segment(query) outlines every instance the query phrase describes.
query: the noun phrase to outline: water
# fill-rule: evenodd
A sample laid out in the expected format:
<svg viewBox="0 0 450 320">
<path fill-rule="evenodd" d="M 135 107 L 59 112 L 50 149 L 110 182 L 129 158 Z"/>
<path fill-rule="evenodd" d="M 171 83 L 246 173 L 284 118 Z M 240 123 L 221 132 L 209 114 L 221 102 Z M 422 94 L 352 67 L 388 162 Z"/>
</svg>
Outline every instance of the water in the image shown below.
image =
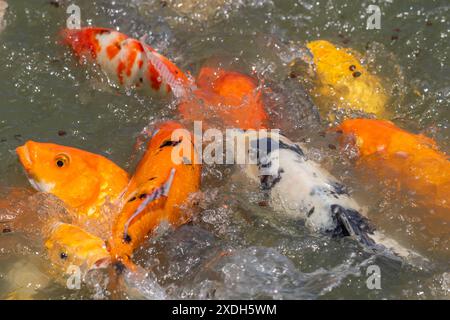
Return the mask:
<svg viewBox="0 0 450 320">
<path fill-rule="evenodd" d="M 289 61 L 303 58 L 305 41 L 322 38 L 364 53 L 368 64 L 389 85 L 391 96 L 389 107 L 397 124 L 415 132 L 422 132 L 435 139 L 443 151 L 450 152 L 450 103 L 450 65 L 449 48 L 450 8 L 448 1 L 378 2 L 383 13 L 380 30 L 366 30 L 366 7 L 373 1 L 313 1 L 219 0 L 211 1 L 183 0 L 86 1 L 78 0 L 83 24 L 116 28 L 134 37 L 149 33 L 148 43 L 194 75 L 205 62 L 219 60 L 243 72 L 253 73 L 274 90 L 270 97 L 275 104 L 271 112 L 273 126 L 281 129 L 293 140 L 307 142 L 312 157 L 351 187 L 356 198 L 365 205 L 379 228 L 425 253 L 432 263 L 425 269 L 369 255 L 349 239 L 335 240 L 312 234 L 301 225 L 274 215 L 269 208 L 260 205 L 255 187 L 231 167 L 213 166 L 204 168 L 202 190 L 204 194 L 198 214 L 191 224 L 148 241 L 136 255 L 138 263 L 150 272 L 149 279 L 127 279 L 129 288 L 112 294 L 101 286 L 83 285 L 81 290 L 68 290 L 63 275 L 55 275 L 49 270 L 39 235 L 32 232 L 0 234 L 0 297 L 56 299 L 107 298 L 142 295 L 148 298 L 247 298 L 300 299 L 383 298 L 414 299 L 450 298 L 449 237 L 436 238 L 423 231 L 412 213 L 417 209 L 402 195 L 384 191 L 382 184 L 370 179 L 362 183 L 360 173 L 331 146 L 337 142 L 331 136 L 320 134 L 327 124 L 319 125 L 313 109 L 304 94 L 305 80 L 291 79 Z M 154 99 L 113 87 L 94 70 L 78 65 L 68 50 L 57 43 L 57 33 L 65 25 L 67 1 L 61 0 L 59 7 L 47 1 L 10 0 L 4 29 L 0 34 L 0 184 L 4 198 L 8 193 L 7 187 L 30 188 L 14 154 L 14 148 L 28 140 L 49 141 L 81 148 L 104 155 L 131 172 L 135 162 L 130 158 L 135 140 L 143 127 L 163 119 L 178 118 L 174 103 L 169 100 Z M 32 193 L 19 195 L 19 200 L 2 207 L 1 220 L 9 224 L 17 216 L 32 216 L 43 208 L 42 199 Z M 366 269 L 374 263 L 382 270 L 382 290 L 369 290 L 366 285 Z M 106 276 L 95 274 L 92 283 Z"/>
</svg>

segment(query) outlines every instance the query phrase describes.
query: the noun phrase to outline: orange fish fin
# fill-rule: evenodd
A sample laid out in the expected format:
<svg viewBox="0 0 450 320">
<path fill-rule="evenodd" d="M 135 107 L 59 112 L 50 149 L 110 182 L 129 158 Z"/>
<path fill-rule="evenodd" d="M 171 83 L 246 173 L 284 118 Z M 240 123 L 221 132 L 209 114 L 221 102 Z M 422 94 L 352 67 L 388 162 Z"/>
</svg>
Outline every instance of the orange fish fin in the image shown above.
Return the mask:
<svg viewBox="0 0 450 320">
<path fill-rule="evenodd" d="M 173 181 L 176 170 L 175 168 L 172 168 L 169 177 L 162 186 L 156 189 L 151 193 L 145 196 L 145 200 L 140 204 L 136 210 L 130 217 L 127 221 L 124 226 L 124 239 L 128 237 L 128 228 L 131 223 L 140 213 L 144 211 L 147 206 L 152 202 L 162 197 L 167 197 L 170 191 Z"/>
</svg>

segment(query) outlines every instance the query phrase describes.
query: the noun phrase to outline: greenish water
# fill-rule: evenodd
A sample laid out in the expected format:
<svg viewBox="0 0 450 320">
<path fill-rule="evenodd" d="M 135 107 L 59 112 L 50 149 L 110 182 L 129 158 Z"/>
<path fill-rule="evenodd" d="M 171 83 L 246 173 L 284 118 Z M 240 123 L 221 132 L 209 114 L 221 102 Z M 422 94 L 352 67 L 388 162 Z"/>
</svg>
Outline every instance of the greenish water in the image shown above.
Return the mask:
<svg viewBox="0 0 450 320">
<path fill-rule="evenodd" d="M 406 213 L 416 210 L 405 201 L 398 200 L 395 194 L 386 194 L 377 183 L 362 185 L 351 165 L 340 158 L 338 151 L 327 148 L 333 137 L 319 137 L 315 123 L 305 120 L 305 107 L 296 100 L 302 89 L 297 80 L 290 79 L 288 62 L 301 56 L 301 49 L 306 41 L 322 38 L 359 51 L 367 58 L 369 66 L 393 89 L 389 107 L 397 124 L 414 132 L 422 132 L 434 138 L 445 152 L 450 152 L 450 59 L 449 54 L 450 6 L 448 1 L 266 1 L 184 1 L 184 7 L 177 6 L 181 1 L 78 1 L 72 1 L 81 7 L 82 24 L 115 28 L 134 37 L 150 32 L 149 43 L 180 66 L 195 75 L 201 65 L 211 59 L 226 61 L 241 72 L 254 72 L 289 101 L 272 114 L 273 126 L 280 128 L 293 140 L 307 139 L 314 156 L 351 187 L 381 228 L 420 249 L 433 263 L 425 270 L 379 257 L 371 257 L 350 240 L 334 240 L 311 234 L 301 225 L 273 217 L 273 212 L 256 204 L 255 194 L 246 182 L 237 181 L 232 168 L 205 167 L 202 189 L 206 196 L 201 211 L 192 224 L 148 242 L 137 255 L 142 265 L 152 267 L 160 289 L 170 297 L 195 298 L 310 298 L 415 299 L 448 298 L 450 294 L 449 239 L 430 239 Z M 9 0 L 5 29 L 0 35 L 0 187 L 29 187 L 13 149 L 28 140 L 47 141 L 81 148 L 104 155 L 128 170 L 134 165 L 129 160 L 135 140 L 143 127 L 162 119 L 177 118 L 175 105 L 169 100 L 153 99 L 134 92 L 128 93 L 108 85 L 105 78 L 87 66 L 80 66 L 67 49 L 57 43 L 57 32 L 65 26 L 67 1 L 60 1 L 59 8 L 46 1 Z M 59 281 L 48 275 L 48 263 L 38 241 L 24 234 L 0 234 L 0 297 L 28 297 L 46 299 L 107 297 L 103 291 L 86 286 L 80 291 L 70 291 Z M 382 272 L 382 290 L 369 290 L 366 285 L 366 268 L 373 263 L 379 265 Z M 366 30 L 367 5 L 377 3 L 382 11 L 381 30 Z M 34 200 L 23 199 L 26 210 L 36 210 Z M 201 3 L 190 9 L 188 3 Z M 221 257 L 223 250 L 233 253 Z"/>
</svg>

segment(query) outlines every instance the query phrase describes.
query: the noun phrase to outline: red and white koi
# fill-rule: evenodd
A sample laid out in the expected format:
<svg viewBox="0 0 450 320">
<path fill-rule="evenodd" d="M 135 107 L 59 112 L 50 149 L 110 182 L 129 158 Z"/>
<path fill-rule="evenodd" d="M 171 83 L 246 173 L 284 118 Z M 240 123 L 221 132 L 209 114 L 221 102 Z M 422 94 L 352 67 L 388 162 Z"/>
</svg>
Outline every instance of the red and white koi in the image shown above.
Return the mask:
<svg viewBox="0 0 450 320">
<path fill-rule="evenodd" d="M 189 78 L 173 63 L 169 59 L 158 53 L 151 47 L 145 44 L 143 40 L 139 40 L 131 38 L 124 34 L 107 28 L 87 27 L 79 29 L 64 29 L 62 33 L 64 42 L 70 46 L 74 52 L 80 59 L 91 60 L 98 64 L 103 72 L 107 75 L 110 80 L 127 88 L 133 87 L 142 88 L 147 92 L 154 94 L 167 95 L 172 92 L 178 97 L 183 95 L 190 82 Z"/>
</svg>

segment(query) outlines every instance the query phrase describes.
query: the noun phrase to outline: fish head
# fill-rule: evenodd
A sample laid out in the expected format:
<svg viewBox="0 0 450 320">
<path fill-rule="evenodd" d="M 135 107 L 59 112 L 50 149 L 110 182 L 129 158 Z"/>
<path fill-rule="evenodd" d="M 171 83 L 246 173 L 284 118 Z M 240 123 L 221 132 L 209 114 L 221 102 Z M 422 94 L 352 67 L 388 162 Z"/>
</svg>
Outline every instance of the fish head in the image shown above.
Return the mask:
<svg viewBox="0 0 450 320">
<path fill-rule="evenodd" d="M 77 226 L 70 224 L 57 222 L 51 230 L 49 235 L 45 242 L 45 246 L 47 250 L 47 254 L 51 262 L 65 272 L 75 272 L 69 268 L 77 267 L 80 271 L 84 273 L 90 270 L 104 268 L 108 266 L 110 262 L 110 256 L 105 243 L 102 239 L 92 234 Z"/>
<path fill-rule="evenodd" d="M 87 203 L 97 196 L 102 182 L 101 163 L 110 161 L 102 157 L 79 149 L 48 143 L 42 143 L 30 141 L 17 148 L 16 152 L 32 186 L 39 191 L 53 194 L 75 209 L 76 208 Z"/>
</svg>

